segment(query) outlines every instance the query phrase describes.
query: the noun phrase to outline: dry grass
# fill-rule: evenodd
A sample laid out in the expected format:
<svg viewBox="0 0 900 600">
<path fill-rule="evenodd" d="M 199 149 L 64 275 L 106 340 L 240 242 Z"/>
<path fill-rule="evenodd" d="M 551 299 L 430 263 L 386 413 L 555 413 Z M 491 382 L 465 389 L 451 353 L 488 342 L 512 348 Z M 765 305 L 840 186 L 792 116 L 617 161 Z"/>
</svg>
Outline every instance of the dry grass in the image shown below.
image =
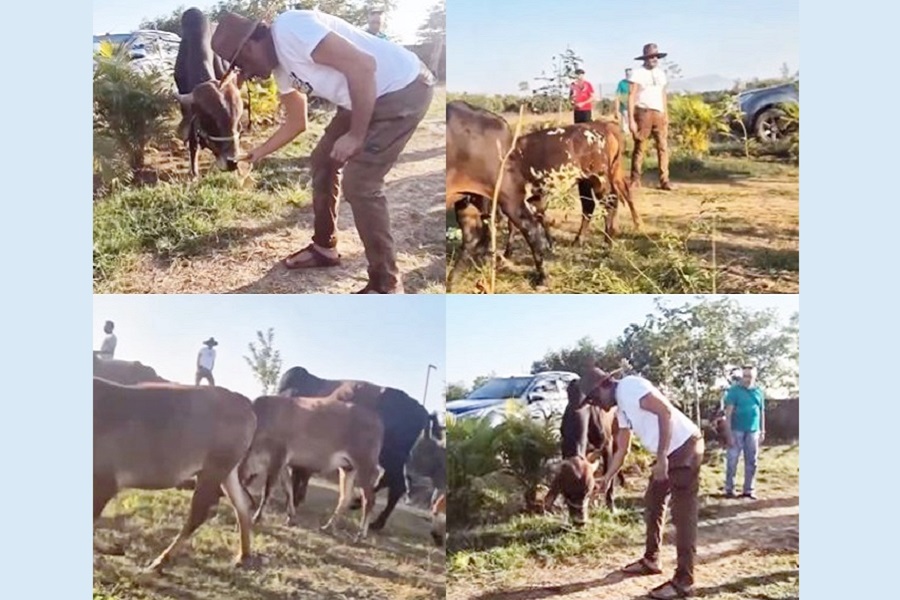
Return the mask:
<svg viewBox="0 0 900 600">
<path fill-rule="evenodd" d="M 500 293 L 736 293 L 797 293 L 799 289 L 799 170 L 795 166 L 771 160 L 713 156 L 701 162 L 676 155 L 670 157 L 671 178 L 676 188 L 672 193 L 656 190 L 657 165 L 653 146 L 645 157 L 642 186 L 634 192 L 635 204 L 645 223 L 642 232 L 635 231 L 624 205 L 618 213 L 620 236 L 611 249 L 604 248 L 600 218 L 593 220 L 591 238 L 579 248 L 571 245 L 580 224 L 580 209 L 574 187 L 568 209 L 549 212 L 553 224 L 554 249 L 545 264 L 549 276 L 546 287 L 535 289 L 528 278 L 534 266 L 522 236 L 516 232 L 512 263 L 505 263 L 498 277 L 495 292 Z M 461 273 L 454 292 L 473 293 L 490 269 L 471 266 Z M 570 115 L 525 115 L 525 128 L 569 122 Z M 447 243 L 448 264 L 452 264 L 459 246 L 457 240 Z M 631 141 L 627 142 L 625 169 L 630 170 Z M 506 222 L 500 224 L 501 243 L 505 243 Z M 448 214 L 448 227 L 456 226 L 452 215 Z M 514 126 L 519 115 L 506 115 Z"/>
<path fill-rule="evenodd" d="M 233 513 L 226 500 L 222 500 L 212 518 L 199 528 L 192 540 L 193 549 L 187 548 L 161 576 L 147 575 L 140 571 L 173 539 L 187 513 L 190 492 L 122 492 L 106 509 L 94 537 L 99 541 L 125 543 L 125 556 L 94 555 L 94 600 L 157 600 L 166 599 L 189 600 L 261 600 L 321 598 L 336 599 L 354 598 L 402 600 L 443 597 L 445 590 L 444 552 L 433 547 L 426 513 L 399 504 L 383 532 L 370 534 L 369 539 L 357 545 L 349 537 L 355 530 L 358 513 L 350 513 L 354 521 L 343 522 L 337 535 L 323 533 L 318 529 L 333 508 L 338 494 L 333 486 L 320 482 L 310 487 L 306 503 L 300 508 L 300 526 L 281 526 L 284 516 L 279 503 L 273 503 L 252 536 L 253 550 L 263 561 L 259 567 L 239 570 L 230 566 L 237 542 Z M 384 506 L 382 497 L 376 511 Z"/>
<path fill-rule="evenodd" d="M 161 149 L 152 157 L 150 169 L 161 183 L 134 191 L 119 193 L 95 203 L 94 228 L 95 262 L 94 293 L 350 293 L 365 284 L 367 263 L 347 202 L 341 202 L 339 212 L 341 267 L 303 272 L 288 272 L 278 261 L 310 242 L 313 224 L 307 157 L 328 121 L 320 120 L 288 148 L 263 161 L 247 187 L 240 188 L 233 175 L 203 175 L 199 183 L 186 182 L 187 152 L 177 143 Z M 430 110 L 385 183 L 401 273 L 407 293 L 443 293 L 445 266 L 442 207 L 445 182 L 445 90 L 438 87 Z M 160 244 L 156 231 L 174 226 L 170 220 L 156 217 L 176 213 L 178 245 Z M 242 145 L 251 146 L 269 133 L 257 131 Z M 209 169 L 209 152 L 203 151 L 201 175 Z"/>
</svg>

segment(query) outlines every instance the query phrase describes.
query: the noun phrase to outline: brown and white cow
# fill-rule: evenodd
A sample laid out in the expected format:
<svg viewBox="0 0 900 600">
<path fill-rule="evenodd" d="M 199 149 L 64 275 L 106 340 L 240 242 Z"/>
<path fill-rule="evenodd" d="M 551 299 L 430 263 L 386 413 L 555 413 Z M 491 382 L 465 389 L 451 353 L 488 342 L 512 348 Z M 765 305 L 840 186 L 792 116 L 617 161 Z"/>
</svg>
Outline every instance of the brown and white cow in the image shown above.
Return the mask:
<svg viewBox="0 0 900 600">
<path fill-rule="evenodd" d="M 375 487 L 382 473 L 379 463 L 384 428 L 378 414 L 367 406 L 351 403 L 334 396 L 320 398 L 273 396 L 264 396 L 254 400 L 253 409 L 257 419 L 257 428 L 247 456 L 241 466 L 241 480 L 247 486 L 259 475 L 265 476 L 262 499 L 254 516 L 254 522 L 259 520 L 272 489 L 278 482 L 285 467 L 297 468 L 308 474 L 329 473 L 338 470 L 340 479 L 339 500 L 332 516 L 322 529 L 332 528 L 335 521 L 350 503 L 355 481 L 362 491 L 362 516 L 358 538 L 364 538 L 368 530 L 368 519 L 375 502 Z M 288 522 L 292 521 L 295 513 L 292 488 L 288 485 Z"/>
<path fill-rule="evenodd" d="M 172 554 L 204 522 L 223 491 L 234 508 L 240 532 L 240 545 L 236 560 L 239 565 L 250 559 L 251 499 L 240 484 L 238 467 L 250 446 L 257 424 L 249 398 L 219 387 L 197 387 L 166 383 L 146 383 L 133 386 L 121 385 L 95 377 L 93 385 L 93 513 L 95 522 L 109 501 L 121 490 L 129 488 L 156 490 L 172 488 L 192 477 L 197 477 L 186 522 L 171 544 L 152 562 L 149 568 L 158 571 L 169 561 Z"/>
<path fill-rule="evenodd" d="M 500 116 L 462 101 L 451 101 L 446 105 L 446 194 L 447 210 L 454 210 L 463 235 L 462 248 L 448 275 L 448 290 L 452 285 L 464 259 L 484 254 L 490 231 L 483 224 L 484 216 L 490 212 L 490 204 L 501 173 L 502 159 L 512 145 L 514 135 L 506 121 Z M 531 249 L 537 274 L 537 283 L 542 283 L 546 277 L 543 267 L 544 242 L 539 221 L 525 200 L 525 182 L 518 167 L 512 162 L 506 162 L 498 194 L 498 208 L 509 219 L 510 227 L 516 227 L 522 232 Z"/>
<path fill-rule="evenodd" d="M 553 478 L 543 504 L 545 510 L 551 510 L 558 496 L 562 495 L 567 507 L 570 518 L 575 526 L 581 527 L 587 523 L 590 503 L 595 487 L 597 470 L 600 465 L 600 451 L 594 451 L 585 456 L 576 455 L 563 460 Z"/>
<path fill-rule="evenodd" d="M 210 149 L 216 158 L 218 168 L 231 171 L 238 169 L 236 160 L 240 146 L 240 125 L 243 107 L 237 77 L 226 72 L 222 59 L 214 54 L 211 45 L 211 26 L 205 14 L 197 8 L 189 8 L 181 16 L 182 34 L 175 65 L 174 74 L 183 119 L 178 127 L 179 137 L 189 145 L 190 175 L 196 178 L 199 172 L 197 162 L 200 147 Z"/>
<path fill-rule="evenodd" d="M 518 138 L 512 158 L 525 182 L 528 202 L 533 206 L 542 221 L 546 205 L 544 196 L 547 192 L 548 174 L 569 168 L 575 174 L 590 181 L 595 200 L 607 203 L 604 232 L 608 243 L 615 237 L 618 202 L 623 201 L 628 205 L 635 227 L 641 227 L 641 221 L 633 202 L 630 187 L 625 177 L 623 165 L 624 143 L 619 125 L 614 122 L 599 120 L 560 127 L 540 129 Z M 575 239 L 577 244 L 587 232 L 590 217 L 583 213 L 581 226 Z M 507 258 L 511 251 L 508 237 L 506 253 Z"/>
</svg>

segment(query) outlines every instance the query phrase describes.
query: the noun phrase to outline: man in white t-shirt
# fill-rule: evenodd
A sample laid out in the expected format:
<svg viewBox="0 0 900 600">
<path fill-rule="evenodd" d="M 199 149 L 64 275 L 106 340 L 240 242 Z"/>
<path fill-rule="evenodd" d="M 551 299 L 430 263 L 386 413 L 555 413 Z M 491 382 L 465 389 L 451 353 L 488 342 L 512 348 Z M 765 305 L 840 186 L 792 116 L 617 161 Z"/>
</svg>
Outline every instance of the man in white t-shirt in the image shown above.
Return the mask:
<svg viewBox="0 0 900 600">
<path fill-rule="evenodd" d="M 195 385 L 199 386 L 202 380 L 206 379 L 209 385 L 214 386 L 215 382 L 212 371 L 215 363 L 216 353 L 214 348 L 219 343 L 212 337 L 203 342 L 204 345 L 199 352 L 197 358 L 197 369 L 195 379 Z"/>
<path fill-rule="evenodd" d="M 114 322 L 107 320 L 104 325 L 104 333 L 106 334 L 102 342 L 100 350 L 94 352 L 95 357 L 104 360 L 113 360 L 117 343 L 117 338 L 113 332 L 114 328 Z"/>
<path fill-rule="evenodd" d="M 213 50 L 249 78 L 275 77 L 286 119 L 271 137 L 240 159 L 254 163 L 285 146 L 307 128 L 307 96 L 315 95 L 339 107 L 311 155 L 314 220 L 313 242 L 282 260 L 289 270 L 341 265 L 336 241 L 339 190 L 350 204 L 368 262 L 369 283 L 357 293 L 403 293 L 383 182 L 425 115 L 432 100 L 434 77 L 414 53 L 392 42 L 370 34 L 337 17 L 314 10 L 289 10 L 277 16 L 270 25 L 227 12 L 220 19 L 211 41 Z"/>
<path fill-rule="evenodd" d="M 667 146 L 668 124 L 667 97 L 667 77 L 665 72 L 659 65 L 659 59 L 666 57 L 667 53 L 658 52 L 657 45 L 651 43 L 644 46 L 642 55 L 635 59 L 644 61 L 642 67 L 633 70 L 629 77 L 628 114 L 629 126 L 634 142 L 631 173 L 631 184 L 640 187 L 643 157 L 648 140 L 651 136 L 655 142 L 658 156 L 660 189 L 669 191 L 673 189 L 669 181 L 669 171 Z"/>
<path fill-rule="evenodd" d="M 602 494 L 621 468 L 628 453 L 632 431 L 647 449 L 655 454 L 656 460 L 645 497 L 646 543 L 644 557 L 622 569 L 628 575 L 661 574 L 659 555 L 667 501 L 670 495 L 672 500 L 672 518 L 676 532 L 677 566 L 673 579 L 649 592 L 650 599 L 684 598 L 693 592 L 698 512 L 699 475 L 704 449 L 702 434 L 697 426 L 679 410 L 649 381 L 637 375 L 626 376 L 618 381 L 607 375 L 601 378 L 588 395 L 590 401 L 606 410 L 616 407 L 618 420 L 617 449 L 605 473 L 597 481 L 596 488 Z"/>
</svg>

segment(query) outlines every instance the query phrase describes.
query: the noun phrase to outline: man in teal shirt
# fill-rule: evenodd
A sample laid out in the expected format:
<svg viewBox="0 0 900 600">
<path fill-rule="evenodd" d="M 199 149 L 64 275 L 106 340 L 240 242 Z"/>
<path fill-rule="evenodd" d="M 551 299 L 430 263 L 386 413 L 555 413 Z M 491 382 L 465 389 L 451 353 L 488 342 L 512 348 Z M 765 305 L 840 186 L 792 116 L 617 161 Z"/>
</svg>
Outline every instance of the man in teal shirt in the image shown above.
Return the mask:
<svg viewBox="0 0 900 600">
<path fill-rule="evenodd" d="M 629 87 L 629 80 L 633 69 L 627 68 L 625 71 L 625 78 L 619 82 L 616 91 L 616 95 L 618 114 L 623 132 L 623 136 L 627 136 L 629 132 L 628 105 Z"/>
<path fill-rule="evenodd" d="M 756 369 L 751 366 L 744 366 L 741 381 L 732 386 L 728 391 L 724 401 L 726 409 L 726 421 L 729 425 L 730 443 L 726 458 L 725 497 L 734 498 L 734 480 L 738 461 L 743 451 L 744 457 L 744 468 L 743 497 L 755 499 L 754 485 L 759 447 L 765 436 L 765 404 L 764 393 L 756 384 Z"/>
</svg>

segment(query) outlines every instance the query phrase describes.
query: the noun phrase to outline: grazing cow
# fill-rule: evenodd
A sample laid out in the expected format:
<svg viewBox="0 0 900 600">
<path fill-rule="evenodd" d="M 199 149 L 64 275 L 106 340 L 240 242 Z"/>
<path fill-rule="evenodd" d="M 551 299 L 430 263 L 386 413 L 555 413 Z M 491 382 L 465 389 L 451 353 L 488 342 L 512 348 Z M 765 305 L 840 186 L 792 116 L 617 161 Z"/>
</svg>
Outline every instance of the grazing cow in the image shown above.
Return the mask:
<svg viewBox="0 0 900 600">
<path fill-rule="evenodd" d="M 197 481 L 186 522 L 174 540 L 148 567 L 159 572 L 178 547 L 206 520 L 211 508 L 218 501 L 220 487 L 234 508 L 239 526 L 240 548 L 237 558 L 238 565 L 250 559 L 250 499 L 239 480 L 238 467 L 250 446 L 256 426 L 256 420 L 249 398 L 218 387 L 192 387 L 169 383 L 147 383 L 134 386 L 125 386 L 94 377 L 93 447 L 93 468 L 94 522 L 100 516 L 107 503 L 122 489 L 133 488 L 155 490 L 171 488 L 196 475 Z"/>
<path fill-rule="evenodd" d="M 100 359 L 94 356 L 93 365 L 93 376 L 124 385 L 132 385 L 147 382 L 168 382 L 159 376 L 154 369 L 137 361 L 128 361 L 116 359 Z"/>
<path fill-rule="evenodd" d="M 594 490 L 596 473 L 600 459 L 600 451 L 594 451 L 585 456 L 576 455 L 565 459 L 553 479 L 544 501 L 545 510 L 551 510 L 557 497 L 561 494 L 565 500 L 570 517 L 574 525 L 580 527 L 586 524 L 588 520 L 588 510 L 591 497 Z"/>
<path fill-rule="evenodd" d="M 463 234 L 462 248 L 448 276 L 448 287 L 451 287 L 463 259 L 475 253 L 483 244 L 485 228 L 482 223 L 483 215 L 490 212 L 490 200 L 494 194 L 503 158 L 512 145 L 513 135 L 507 122 L 500 116 L 462 101 L 451 101 L 446 105 L 446 197 L 448 210 L 454 209 Z M 543 265 L 544 242 L 541 236 L 539 222 L 525 198 L 525 182 L 514 161 L 506 163 L 498 196 L 498 208 L 508 217 L 510 224 L 522 232 L 532 252 L 539 284 L 545 280 Z"/>
<path fill-rule="evenodd" d="M 237 168 L 236 157 L 239 150 L 240 122 L 243 106 L 235 76 L 224 78 L 226 71 L 222 59 L 213 53 L 211 46 L 211 28 L 207 17 L 199 9 L 189 8 L 181 16 L 182 34 L 175 65 L 174 74 L 183 119 L 178 127 L 179 137 L 189 145 L 191 176 L 196 178 L 198 174 L 197 158 L 200 147 L 210 149 L 215 156 L 218 168 L 232 171 Z"/>
<path fill-rule="evenodd" d="M 615 451 L 615 439 L 618 429 L 615 409 L 606 411 L 598 407 L 585 403 L 585 397 L 578 380 L 574 380 L 567 386 L 568 404 L 563 414 L 560 430 L 562 458 L 584 457 L 593 452 L 603 463 L 604 472 L 608 467 Z M 610 510 L 615 510 L 614 495 L 614 482 L 611 482 L 605 494 L 606 507 Z M 618 477 L 620 484 L 624 485 L 624 476 L 620 470 Z M 580 498 L 580 491 L 575 495 Z"/>
<path fill-rule="evenodd" d="M 432 506 L 432 523 L 431 536 L 436 546 L 443 547 L 446 540 L 446 491 L 443 491 L 434 502 Z"/>
<path fill-rule="evenodd" d="M 367 406 L 344 401 L 333 395 L 322 398 L 264 396 L 254 400 L 253 409 L 257 419 L 257 428 L 249 451 L 240 469 L 241 480 L 246 486 L 259 474 L 265 474 L 265 483 L 261 500 L 253 519 L 256 523 L 261 516 L 271 490 L 286 467 L 301 469 L 308 474 L 339 472 L 339 500 L 334 512 L 322 529 L 333 528 L 336 519 L 349 506 L 355 481 L 362 490 L 362 517 L 358 539 L 364 538 L 367 534 L 369 513 L 374 506 L 374 489 L 381 475 L 381 469 L 378 464 L 384 431 L 381 420 L 376 412 Z M 293 489 L 288 488 L 288 523 L 294 519 Z"/>
<path fill-rule="evenodd" d="M 279 382 L 278 395 L 292 397 L 324 397 L 333 395 L 343 401 L 361 404 L 373 408 L 383 421 L 384 433 L 379 462 L 384 472 L 374 492 L 388 487 L 388 500 L 385 508 L 370 526 L 373 531 L 382 529 L 397 503 L 407 492 L 405 465 L 409 459 L 412 448 L 429 422 L 429 413 L 419 402 L 400 390 L 378 386 L 369 382 L 350 380 L 327 380 L 316 377 L 301 367 L 292 367 L 286 371 Z M 294 503 L 299 504 L 304 499 L 310 474 L 306 469 L 292 468 Z"/>
<path fill-rule="evenodd" d="M 604 232 L 608 243 L 615 237 L 618 201 L 627 202 L 635 226 L 639 228 L 642 223 L 633 203 L 630 187 L 624 175 L 623 162 L 624 144 L 619 124 L 606 121 L 595 121 L 553 128 L 541 129 L 527 134 L 518 139 L 512 157 L 528 189 L 526 197 L 538 215 L 542 215 L 547 206 L 544 198 L 546 177 L 552 172 L 557 172 L 568 167 L 574 169 L 590 182 L 597 202 L 612 198 L 607 207 Z M 583 213 L 581 226 L 575 239 L 577 244 L 586 233 L 590 217 Z M 509 238 L 506 253 L 510 253 Z"/>
<path fill-rule="evenodd" d="M 443 429 L 438 422 L 436 414 L 430 414 L 430 424 L 412 448 L 407 466 L 407 481 L 408 489 L 413 488 L 409 473 L 430 479 L 433 488 L 431 502 L 435 501 L 437 496 L 446 491 L 447 480 L 446 465 L 446 442 L 444 438 Z"/>
</svg>

